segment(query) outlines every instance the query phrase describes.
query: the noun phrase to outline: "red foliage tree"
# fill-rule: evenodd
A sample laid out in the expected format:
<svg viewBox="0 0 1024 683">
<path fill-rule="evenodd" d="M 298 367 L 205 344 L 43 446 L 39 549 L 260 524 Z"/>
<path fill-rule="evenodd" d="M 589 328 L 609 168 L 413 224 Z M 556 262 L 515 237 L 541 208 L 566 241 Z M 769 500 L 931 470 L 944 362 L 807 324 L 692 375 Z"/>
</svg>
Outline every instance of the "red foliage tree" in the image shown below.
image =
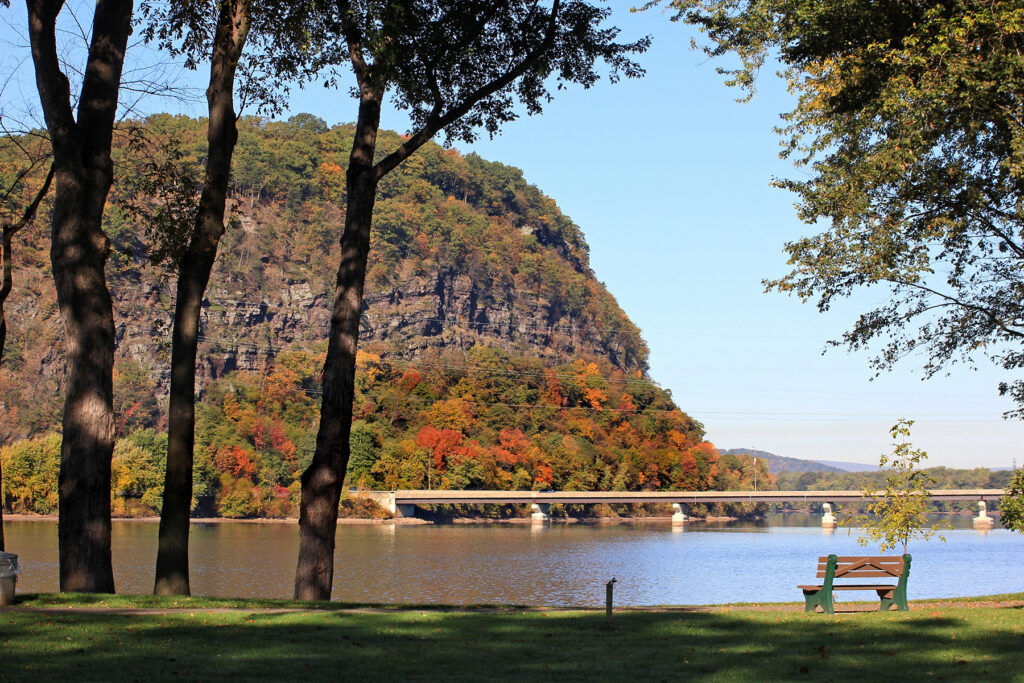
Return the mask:
<svg viewBox="0 0 1024 683">
<path fill-rule="evenodd" d="M 239 446 L 223 447 L 215 453 L 214 464 L 218 470 L 236 477 L 252 480 L 256 473 L 256 467 L 249 456 L 248 452 Z"/>
<path fill-rule="evenodd" d="M 439 429 L 427 424 L 418 431 L 415 441 L 418 447 L 430 449 L 435 468 L 440 471 L 444 471 L 448 459 L 458 454 L 464 454 L 463 441 L 463 433 L 452 429 Z"/>
</svg>

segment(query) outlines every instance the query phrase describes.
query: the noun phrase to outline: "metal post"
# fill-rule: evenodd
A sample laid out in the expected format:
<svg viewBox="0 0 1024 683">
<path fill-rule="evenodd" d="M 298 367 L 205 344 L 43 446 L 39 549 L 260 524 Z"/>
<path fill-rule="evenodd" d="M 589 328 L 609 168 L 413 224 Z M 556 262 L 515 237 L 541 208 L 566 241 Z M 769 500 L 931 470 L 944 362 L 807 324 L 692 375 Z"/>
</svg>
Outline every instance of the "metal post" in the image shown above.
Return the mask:
<svg viewBox="0 0 1024 683">
<path fill-rule="evenodd" d="M 606 583 L 606 625 L 609 629 L 611 626 L 613 606 L 613 586 L 616 582 L 616 577 Z"/>
</svg>

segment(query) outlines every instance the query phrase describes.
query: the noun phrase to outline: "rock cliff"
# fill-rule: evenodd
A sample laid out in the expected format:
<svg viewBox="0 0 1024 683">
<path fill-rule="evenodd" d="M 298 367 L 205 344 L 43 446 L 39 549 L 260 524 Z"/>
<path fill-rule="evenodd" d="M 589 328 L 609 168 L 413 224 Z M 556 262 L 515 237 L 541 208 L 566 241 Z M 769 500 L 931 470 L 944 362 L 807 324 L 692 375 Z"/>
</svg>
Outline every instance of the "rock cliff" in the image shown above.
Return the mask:
<svg viewBox="0 0 1024 683">
<path fill-rule="evenodd" d="M 516 169 L 430 145 L 382 184 L 376 214 L 362 325 L 361 344 L 393 359 L 412 360 L 432 349 L 467 349 L 484 344 L 557 363 L 599 356 L 624 371 L 646 373 L 647 349 L 637 329 L 589 269 L 586 244 L 579 229 Z M 288 123 L 244 119 L 242 123 L 230 220 L 202 311 L 198 387 L 235 370 L 264 371 L 281 349 L 324 344 L 343 217 L 343 178 L 346 126 L 290 129 Z M 0 379 L 6 409 L 0 415 L 0 437 L 3 441 L 52 428 L 59 411 L 63 364 L 61 326 L 49 273 L 46 217 L 24 233 L 14 251 L 18 270 L 8 306 L 9 343 Z M 167 392 L 173 269 L 147 261 L 153 237 L 123 209 L 134 161 L 127 150 L 118 150 L 122 161 L 118 184 L 111 195 L 106 229 L 115 245 L 107 276 L 115 301 L 118 364 L 143 371 L 118 375 L 148 384 L 159 399 Z M 154 135 L 171 136 L 201 164 L 203 122 L 162 115 L 143 122 Z"/>
</svg>

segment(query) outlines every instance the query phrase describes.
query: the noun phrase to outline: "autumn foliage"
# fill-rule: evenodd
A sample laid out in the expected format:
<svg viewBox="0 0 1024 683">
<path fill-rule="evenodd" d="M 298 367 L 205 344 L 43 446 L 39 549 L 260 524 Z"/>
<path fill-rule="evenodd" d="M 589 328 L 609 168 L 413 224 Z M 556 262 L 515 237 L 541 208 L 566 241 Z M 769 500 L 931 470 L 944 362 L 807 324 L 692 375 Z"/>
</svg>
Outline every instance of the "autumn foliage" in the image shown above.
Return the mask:
<svg viewBox="0 0 1024 683">
<path fill-rule="evenodd" d="M 750 458 L 722 455 L 703 438 L 702 426 L 677 408 L 667 393 L 642 376 L 630 376 L 598 358 L 547 367 L 538 359 L 480 346 L 465 353 L 438 353 L 415 363 L 390 361 L 384 349 L 369 349 L 359 354 L 356 403 L 360 410 L 353 424 L 348 485 L 371 488 L 623 490 L 700 490 L 751 487 Z M 266 373 L 234 372 L 211 383 L 197 410 L 195 507 L 198 514 L 238 517 L 295 515 L 299 477 L 314 448 L 322 352 L 282 351 Z M 166 436 L 143 428 L 122 439 L 115 454 L 115 509 L 125 514 L 151 514 L 159 506 L 161 457 L 166 454 Z M 56 459 L 40 457 L 44 442 L 26 441 L 2 449 L 7 506 L 24 511 L 48 511 L 56 478 Z M 758 486 L 771 487 L 770 476 L 761 471 Z"/>
</svg>

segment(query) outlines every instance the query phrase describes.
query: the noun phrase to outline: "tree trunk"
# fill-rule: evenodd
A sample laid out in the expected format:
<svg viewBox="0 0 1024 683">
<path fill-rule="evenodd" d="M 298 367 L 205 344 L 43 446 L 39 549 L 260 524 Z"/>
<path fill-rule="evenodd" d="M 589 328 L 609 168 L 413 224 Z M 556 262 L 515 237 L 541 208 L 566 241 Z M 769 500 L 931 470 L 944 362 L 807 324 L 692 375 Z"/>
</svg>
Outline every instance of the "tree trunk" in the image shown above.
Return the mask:
<svg viewBox="0 0 1024 683">
<path fill-rule="evenodd" d="M 2 266 L 3 270 L 2 279 L 2 285 L 0 285 L 0 367 L 2 363 L 6 339 L 6 321 L 4 305 L 12 287 L 12 273 L 13 261 L 11 251 L 11 239 L 13 231 L 9 230 L 7 225 L 4 224 L 2 234 Z M 5 544 L 3 522 L 3 511 L 6 497 L 2 490 L 2 485 L 0 485 L 0 552 L 5 551 Z M 0 481 L 2 481 L 2 462 L 0 462 Z"/>
<path fill-rule="evenodd" d="M 337 276 L 335 297 L 332 311 L 328 349 L 323 372 L 323 394 L 319 427 L 313 460 L 301 477 L 300 540 L 294 597 L 301 600 L 329 600 L 332 591 L 335 540 L 339 501 L 348 462 L 356 358 L 364 283 L 370 243 L 370 231 L 378 179 L 373 163 L 380 114 L 381 92 L 364 88 L 360 104 L 354 144 L 347 173 L 348 197 L 344 231 L 341 240 L 341 261 Z"/>
<path fill-rule="evenodd" d="M 193 466 L 196 360 L 201 306 L 224 228 L 224 218 L 232 155 L 238 137 L 233 100 L 235 72 L 250 26 L 250 0 L 235 0 L 221 5 L 211 61 L 211 76 L 207 94 L 209 114 L 207 166 L 194 231 L 187 249 L 179 265 L 174 321 L 173 325 L 167 461 L 155 577 L 154 593 L 160 595 L 190 595 L 188 554 L 189 524 L 193 487 Z"/>
<path fill-rule="evenodd" d="M 114 592 L 110 547 L 110 470 L 115 431 L 112 403 L 112 373 L 115 339 L 111 296 L 106 284 L 104 270 L 110 243 L 101 226 L 102 213 L 113 176 L 110 148 L 121 76 L 132 12 L 132 0 L 97 0 L 90 43 L 76 118 L 72 109 L 68 78 L 61 72 L 56 39 L 56 20 L 63 3 L 28 0 L 28 24 L 37 87 L 53 150 L 56 186 L 51 241 L 51 263 L 65 335 L 67 370 L 60 471 L 58 540 L 60 591 Z"/>
<path fill-rule="evenodd" d="M 111 524 L 110 515 L 111 461 L 115 433 L 112 403 L 112 375 L 115 339 L 111 297 L 105 281 L 104 269 L 109 249 L 108 239 L 99 227 L 109 183 L 94 183 L 82 176 L 99 174 L 75 174 L 59 163 L 52 234 L 51 263 L 65 332 L 67 372 L 59 479 L 59 520 L 58 529 L 60 591 L 67 592 L 101 593 L 114 591 L 110 543 Z"/>
</svg>

